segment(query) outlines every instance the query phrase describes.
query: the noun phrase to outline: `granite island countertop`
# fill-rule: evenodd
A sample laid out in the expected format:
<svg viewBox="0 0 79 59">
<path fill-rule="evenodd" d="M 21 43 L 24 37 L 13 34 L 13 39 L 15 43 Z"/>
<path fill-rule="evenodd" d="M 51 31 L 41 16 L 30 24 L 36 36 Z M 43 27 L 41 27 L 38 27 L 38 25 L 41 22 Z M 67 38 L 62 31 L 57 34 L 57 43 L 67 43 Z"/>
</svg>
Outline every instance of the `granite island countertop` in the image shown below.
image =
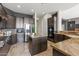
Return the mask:
<svg viewBox="0 0 79 59">
<path fill-rule="evenodd" d="M 42 37 L 46 37 L 48 36 L 38 35 L 30 35 L 31 38 L 37 38 Z"/>
</svg>

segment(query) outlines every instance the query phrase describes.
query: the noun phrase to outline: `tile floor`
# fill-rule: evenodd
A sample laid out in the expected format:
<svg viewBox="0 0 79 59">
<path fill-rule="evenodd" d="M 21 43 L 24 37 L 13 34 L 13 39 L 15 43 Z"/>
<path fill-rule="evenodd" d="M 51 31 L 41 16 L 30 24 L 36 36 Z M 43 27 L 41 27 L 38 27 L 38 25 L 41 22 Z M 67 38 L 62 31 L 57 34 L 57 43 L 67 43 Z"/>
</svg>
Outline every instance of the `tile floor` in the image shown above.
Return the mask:
<svg viewBox="0 0 79 59">
<path fill-rule="evenodd" d="M 31 56 L 31 55 L 28 48 L 28 43 L 19 43 L 12 45 L 9 51 L 7 56 Z M 48 46 L 47 50 L 38 54 L 34 55 L 35 56 L 52 56 L 52 47 L 50 46 L 51 42 L 49 40 L 48 42 Z"/>
</svg>

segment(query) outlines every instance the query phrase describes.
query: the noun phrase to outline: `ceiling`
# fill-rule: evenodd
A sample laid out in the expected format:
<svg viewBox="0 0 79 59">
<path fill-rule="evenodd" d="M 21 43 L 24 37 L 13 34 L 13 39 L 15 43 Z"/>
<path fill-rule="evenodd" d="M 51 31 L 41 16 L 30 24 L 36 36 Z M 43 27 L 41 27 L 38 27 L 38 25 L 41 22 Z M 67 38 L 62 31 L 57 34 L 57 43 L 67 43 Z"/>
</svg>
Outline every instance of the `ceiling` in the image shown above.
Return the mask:
<svg viewBox="0 0 79 59">
<path fill-rule="evenodd" d="M 36 12 L 38 16 L 45 15 L 43 14 L 49 13 L 53 13 L 59 10 L 65 10 L 70 8 L 78 4 L 76 3 L 2 3 L 3 5 L 9 9 L 13 10 L 13 11 L 26 14 L 33 15 L 34 13 L 35 12 Z"/>
</svg>

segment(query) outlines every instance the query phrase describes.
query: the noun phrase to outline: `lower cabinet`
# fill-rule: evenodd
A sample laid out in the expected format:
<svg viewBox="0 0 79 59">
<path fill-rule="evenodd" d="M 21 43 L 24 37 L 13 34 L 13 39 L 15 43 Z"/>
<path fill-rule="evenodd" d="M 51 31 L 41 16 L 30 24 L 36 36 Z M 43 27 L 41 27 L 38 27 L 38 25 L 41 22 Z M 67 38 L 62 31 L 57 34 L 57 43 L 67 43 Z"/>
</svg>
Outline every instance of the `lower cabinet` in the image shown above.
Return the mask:
<svg viewBox="0 0 79 59">
<path fill-rule="evenodd" d="M 32 56 L 33 55 L 34 55 L 46 50 L 47 48 L 47 38 L 45 37 L 33 38 L 29 37 L 29 50 Z"/>
<path fill-rule="evenodd" d="M 56 49 L 53 48 L 53 52 L 52 55 L 55 56 L 67 56 L 65 54 L 61 53 L 61 52 L 56 50 Z"/>
<path fill-rule="evenodd" d="M 13 40 L 11 41 L 13 45 L 14 44 L 18 42 L 17 41 L 16 34 L 15 34 L 13 35 L 12 35 L 11 39 Z"/>
<path fill-rule="evenodd" d="M 11 35 L 7 43 L 10 44 L 15 44 L 17 42 L 16 35 L 16 34 L 12 35 Z"/>
<path fill-rule="evenodd" d="M 47 49 L 47 37 L 41 37 L 40 40 L 40 51 L 43 51 Z"/>
</svg>

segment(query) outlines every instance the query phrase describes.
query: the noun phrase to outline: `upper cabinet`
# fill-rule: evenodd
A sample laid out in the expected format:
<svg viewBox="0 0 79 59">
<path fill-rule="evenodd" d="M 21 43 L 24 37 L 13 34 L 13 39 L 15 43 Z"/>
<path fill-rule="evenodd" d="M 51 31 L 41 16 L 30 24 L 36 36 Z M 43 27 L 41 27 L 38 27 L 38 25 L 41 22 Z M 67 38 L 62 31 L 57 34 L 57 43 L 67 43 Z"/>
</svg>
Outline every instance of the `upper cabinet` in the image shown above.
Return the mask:
<svg viewBox="0 0 79 59">
<path fill-rule="evenodd" d="M 54 27 L 54 21 L 52 17 L 48 19 L 48 26 L 53 27 Z"/>
<path fill-rule="evenodd" d="M 7 15 L 8 19 L 6 24 L 6 28 L 9 29 L 15 29 L 16 27 L 16 20 L 15 16 Z"/>
<path fill-rule="evenodd" d="M 6 28 L 7 16 L 5 11 L 2 5 L 0 3 L 0 29 L 5 29 Z"/>
<path fill-rule="evenodd" d="M 0 5 L 0 29 L 15 29 L 16 24 L 15 26 L 16 22 L 14 21 L 16 21 L 15 17 L 13 15 L 9 15 L 8 12 L 5 7 L 1 4 Z"/>
<path fill-rule="evenodd" d="M 0 4 L 0 29 L 15 29 L 15 28 L 23 28 L 23 25 L 24 25 L 23 23 L 25 23 L 25 21 L 23 21 L 23 19 L 27 20 L 28 19 L 31 24 L 32 23 L 29 18 L 32 18 L 32 15 L 22 14 L 21 13 L 17 13 L 12 11 L 12 10 L 10 10 L 8 8 L 5 7 L 2 4 Z M 18 19 L 16 17 L 22 17 L 22 19 L 19 20 L 19 18 Z M 26 17 L 26 18 L 23 18 L 23 17 Z M 17 21 L 19 21 L 17 22 Z M 26 22 L 27 22 L 27 21 Z M 19 23 L 18 23 L 19 22 Z"/>
<path fill-rule="evenodd" d="M 0 29 L 5 29 L 6 27 L 6 22 L 7 22 L 4 18 L 3 20 L 1 16 L 0 19 Z"/>
</svg>

